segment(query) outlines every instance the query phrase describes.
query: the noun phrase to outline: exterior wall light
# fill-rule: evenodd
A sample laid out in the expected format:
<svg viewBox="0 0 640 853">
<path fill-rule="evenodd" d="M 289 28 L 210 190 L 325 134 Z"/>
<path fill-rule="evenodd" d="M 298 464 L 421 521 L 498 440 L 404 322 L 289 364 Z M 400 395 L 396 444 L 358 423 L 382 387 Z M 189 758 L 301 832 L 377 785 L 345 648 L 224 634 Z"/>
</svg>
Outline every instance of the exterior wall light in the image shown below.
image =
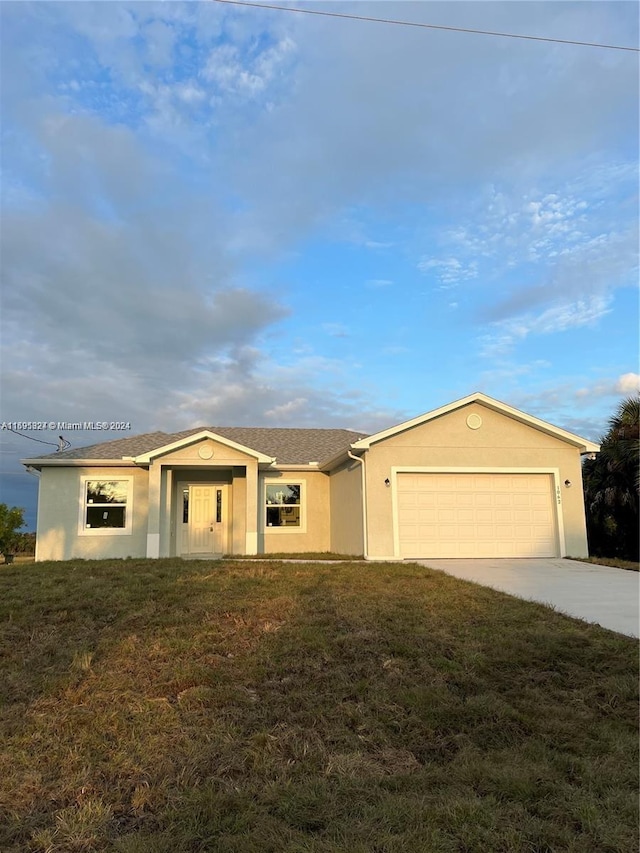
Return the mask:
<svg viewBox="0 0 640 853">
<path fill-rule="evenodd" d="M 384 485 L 388 487 L 390 486 L 390 482 L 389 478 L 386 478 L 384 482 L 386 484 Z"/>
<path fill-rule="evenodd" d="M 572 482 L 568 479 L 567 478 L 564 482 L 565 487 L 569 488 L 572 486 Z"/>
</svg>

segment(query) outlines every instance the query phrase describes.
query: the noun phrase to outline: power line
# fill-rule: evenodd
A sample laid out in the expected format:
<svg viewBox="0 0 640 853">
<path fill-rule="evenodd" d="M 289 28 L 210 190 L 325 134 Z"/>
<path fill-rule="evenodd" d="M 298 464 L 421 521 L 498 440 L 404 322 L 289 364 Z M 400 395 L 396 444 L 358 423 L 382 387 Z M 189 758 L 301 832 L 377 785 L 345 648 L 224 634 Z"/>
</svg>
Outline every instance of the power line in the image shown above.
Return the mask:
<svg viewBox="0 0 640 853">
<path fill-rule="evenodd" d="M 284 11 L 321 16 L 389 24 L 412 27 L 483 35 L 564 44 L 640 53 L 640 48 L 633 47 L 555 38 L 501 32 L 432 24 L 342 13 L 299 8 L 256 2 L 248 2 L 248 0 L 216 0 L 214 1 L 223 4 Z"/>
<path fill-rule="evenodd" d="M 57 443 L 50 442 L 35 438 L 8 427 L 6 427 L 7 431 L 11 432 L 20 436 L 39 443 L 56 447 L 59 450 L 63 449 L 64 450 L 71 446 L 71 442 L 67 440 L 60 437 L 64 443 L 62 447 Z"/>
</svg>

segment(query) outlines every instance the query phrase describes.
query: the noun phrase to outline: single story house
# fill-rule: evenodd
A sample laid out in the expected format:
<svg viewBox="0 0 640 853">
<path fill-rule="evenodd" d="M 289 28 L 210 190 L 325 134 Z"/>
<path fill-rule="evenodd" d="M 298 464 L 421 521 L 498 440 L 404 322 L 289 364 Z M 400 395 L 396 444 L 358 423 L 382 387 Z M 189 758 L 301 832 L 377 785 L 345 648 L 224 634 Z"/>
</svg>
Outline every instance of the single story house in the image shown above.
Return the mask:
<svg viewBox="0 0 640 853">
<path fill-rule="evenodd" d="M 371 436 L 343 429 L 204 427 L 171 434 L 155 432 L 22 460 L 23 464 L 40 472 L 36 559 L 155 557 L 213 557 L 223 554 L 322 552 L 362 554 L 369 559 L 587 556 L 588 552 L 581 473 L 581 454 L 598 453 L 598 445 L 480 393 L 476 393 Z"/>
</svg>

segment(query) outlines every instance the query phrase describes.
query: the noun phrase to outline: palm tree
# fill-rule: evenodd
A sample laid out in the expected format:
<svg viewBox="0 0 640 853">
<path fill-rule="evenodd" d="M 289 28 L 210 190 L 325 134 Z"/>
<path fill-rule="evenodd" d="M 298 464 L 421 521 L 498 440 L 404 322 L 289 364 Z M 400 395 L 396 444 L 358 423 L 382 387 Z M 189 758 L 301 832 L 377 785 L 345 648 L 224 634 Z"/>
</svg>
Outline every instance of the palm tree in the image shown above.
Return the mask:
<svg viewBox="0 0 640 853">
<path fill-rule="evenodd" d="M 629 397 L 621 402 L 616 412 L 609 421 L 609 429 L 601 441 L 601 451 L 595 459 L 586 461 L 583 467 L 583 476 L 588 530 L 591 549 L 598 556 L 618 557 L 637 561 L 639 557 L 640 485 L 640 397 Z"/>
</svg>

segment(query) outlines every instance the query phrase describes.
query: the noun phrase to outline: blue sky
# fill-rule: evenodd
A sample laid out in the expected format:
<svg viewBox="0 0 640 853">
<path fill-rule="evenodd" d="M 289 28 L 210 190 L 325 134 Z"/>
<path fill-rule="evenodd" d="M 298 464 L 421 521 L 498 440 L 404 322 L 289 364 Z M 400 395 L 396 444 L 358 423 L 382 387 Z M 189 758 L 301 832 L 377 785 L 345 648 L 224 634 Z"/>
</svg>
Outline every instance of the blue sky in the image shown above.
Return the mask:
<svg viewBox="0 0 640 853">
<path fill-rule="evenodd" d="M 205 425 L 336 426 L 375 431 L 478 390 L 595 440 L 620 399 L 638 389 L 638 53 L 395 26 L 209 3 L 40 2 L 2 4 L 2 421 L 130 421 L 132 433 Z M 309 8 L 540 36 L 638 46 L 638 6 L 629 2 L 314 3 Z M 27 507 L 33 525 L 36 483 L 16 461 L 48 447 L 1 430 L 2 501 Z M 77 447 L 114 436 L 85 432 L 65 435 Z M 30 433 L 55 442 L 55 433 Z"/>
</svg>

